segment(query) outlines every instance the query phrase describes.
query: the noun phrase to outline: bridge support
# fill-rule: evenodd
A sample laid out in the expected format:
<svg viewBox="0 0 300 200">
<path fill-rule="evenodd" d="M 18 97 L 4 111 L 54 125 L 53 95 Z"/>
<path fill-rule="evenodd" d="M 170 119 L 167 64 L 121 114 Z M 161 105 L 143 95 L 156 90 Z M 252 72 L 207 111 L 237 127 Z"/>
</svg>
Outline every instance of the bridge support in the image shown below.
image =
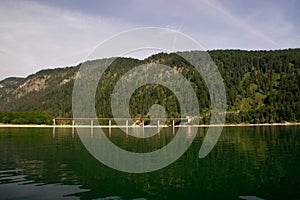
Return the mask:
<svg viewBox="0 0 300 200">
<path fill-rule="evenodd" d="M 157 132 L 159 136 L 160 132 L 159 128 L 160 124 L 159 120 L 157 120 Z"/>
<path fill-rule="evenodd" d="M 128 120 L 126 120 L 126 135 L 128 135 Z"/>
</svg>

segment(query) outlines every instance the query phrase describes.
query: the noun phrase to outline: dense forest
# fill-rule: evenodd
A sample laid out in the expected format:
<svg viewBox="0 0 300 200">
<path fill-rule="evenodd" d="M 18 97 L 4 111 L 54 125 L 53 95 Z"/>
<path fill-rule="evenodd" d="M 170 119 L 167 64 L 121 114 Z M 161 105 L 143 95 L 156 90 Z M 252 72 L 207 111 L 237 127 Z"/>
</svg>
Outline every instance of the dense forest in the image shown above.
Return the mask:
<svg viewBox="0 0 300 200">
<path fill-rule="evenodd" d="M 228 50 L 214 50 L 208 52 L 218 68 L 222 76 L 226 90 L 227 106 L 226 123 L 259 123 L 294 122 L 300 122 L 300 49 L 288 49 L 286 50 L 260 51 Z M 41 111 L 55 117 L 72 117 L 72 89 L 80 66 L 87 63 L 83 63 L 75 67 L 43 70 L 24 79 L 11 78 L 0 81 L 0 112 L 8 112 Z M 200 75 L 191 64 L 175 53 L 160 53 L 143 60 L 128 58 L 117 58 L 106 70 L 99 81 L 95 98 L 96 102 L 96 109 L 98 117 L 112 117 L 110 102 L 112 93 L 115 85 L 122 76 L 135 67 L 144 64 L 158 63 L 170 66 L 173 70 L 182 74 L 189 82 L 198 97 L 201 124 L 208 123 L 210 116 L 210 97 L 205 83 Z M 148 117 L 150 108 L 154 104 L 159 104 L 165 107 L 168 117 L 180 117 L 180 107 L 175 94 L 167 88 L 158 84 L 147 84 L 137 89 L 130 98 L 130 113 L 132 117 Z M 88 61 L 91 66 L 95 66 L 106 60 Z M 0 123 L 5 123 L 2 117 Z"/>
<path fill-rule="evenodd" d="M 8 112 L 0 113 L 0 121 L 1 123 L 12 124 L 46 124 L 50 125 L 53 124 L 53 116 L 51 116 L 47 114 L 42 112 L 35 111 L 33 112 Z"/>
<path fill-rule="evenodd" d="M 210 52 L 224 79 L 226 88 L 228 107 L 228 111 L 237 111 L 226 116 L 229 123 L 239 123 L 243 122 L 250 123 L 269 123 L 290 121 L 291 122 L 300 121 L 300 49 L 289 49 L 291 50 L 267 51 L 214 51 Z"/>
</svg>

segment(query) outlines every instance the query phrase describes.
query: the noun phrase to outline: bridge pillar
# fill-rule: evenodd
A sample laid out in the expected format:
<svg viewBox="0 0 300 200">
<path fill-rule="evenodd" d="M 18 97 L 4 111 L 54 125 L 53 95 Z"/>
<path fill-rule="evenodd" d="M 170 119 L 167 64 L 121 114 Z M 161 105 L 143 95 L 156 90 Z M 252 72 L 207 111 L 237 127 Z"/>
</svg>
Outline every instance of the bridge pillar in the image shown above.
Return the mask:
<svg viewBox="0 0 300 200">
<path fill-rule="evenodd" d="M 157 132 L 159 137 L 160 133 L 160 132 L 159 128 L 160 124 L 158 119 L 157 121 Z"/>
<path fill-rule="evenodd" d="M 126 134 L 128 137 L 128 120 L 126 120 Z"/>
</svg>

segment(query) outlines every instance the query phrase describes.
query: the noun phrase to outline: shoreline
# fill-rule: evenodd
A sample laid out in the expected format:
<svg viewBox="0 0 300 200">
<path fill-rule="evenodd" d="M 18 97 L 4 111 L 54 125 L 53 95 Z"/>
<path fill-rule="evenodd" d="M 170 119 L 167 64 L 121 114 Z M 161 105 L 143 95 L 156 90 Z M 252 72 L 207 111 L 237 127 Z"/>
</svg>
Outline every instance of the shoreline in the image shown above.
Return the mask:
<svg viewBox="0 0 300 200">
<path fill-rule="evenodd" d="M 25 124 L 0 124 L 0 128 L 92 128 L 90 127 L 97 128 L 138 128 L 142 126 L 120 126 L 114 125 L 110 126 L 106 125 L 101 125 L 103 126 L 97 125 L 92 126 L 90 125 L 45 125 Z M 175 125 L 175 127 L 208 127 L 222 127 L 220 126 L 227 127 L 240 127 L 259 126 L 295 126 L 300 125 L 300 122 L 287 122 L 283 123 L 274 123 L 254 124 L 225 124 L 221 125 L 217 124 L 207 125 Z M 153 128 L 158 127 L 155 125 L 151 125 L 153 126 L 144 126 L 144 128 Z M 159 126 L 162 127 L 173 127 L 171 126 Z"/>
</svg>

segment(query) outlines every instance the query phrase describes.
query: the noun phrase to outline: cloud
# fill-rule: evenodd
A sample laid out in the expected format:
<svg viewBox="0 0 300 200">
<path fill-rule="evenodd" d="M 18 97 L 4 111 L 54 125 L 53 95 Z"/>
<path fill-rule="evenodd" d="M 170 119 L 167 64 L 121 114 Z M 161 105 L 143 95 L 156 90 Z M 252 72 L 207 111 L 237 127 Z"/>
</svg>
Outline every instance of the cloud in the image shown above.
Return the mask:
<svg viewBox="0 0 300 200">
<path fill-rule="evenodd" d="M 99 43 L 113 35 L 125 30 L 146 26 L 166 27 L 181 31 L 193 38 L 206 49 L 265 49 L 292 48 L 300 46 L 298 12 L 299 5 L 296 0 L 288 3 L 284 1 L 250 1 L 246 2 L 235 0 L 230 1 L 206 0 L 191 0 L 187 1 L 173 0 L 162 1 L 158 0 L 148 1 L 130 0 L 121 2 L 112 0 L 107 2 L 89 1 L 85 5 L 78 0 L 76 5 L 71 1 L 62 1 L 55 0 L 50 4 L 46 1 L 22 1 L 13 0 L 1 2 L 0 10 L 0 62 L 1 68 L 10 66 L 9 70 L 0 69 L 0 79 L 12 75 L 24 76 L 43 68 L 73 65 L 85 60 L 88 55 Z"/>
<path fill-rule="evenodd" d="M 25 61 L 14 55 L 8 54 L 6 52 L 0 51 L 0 59 L 1 63 L 0 72 L 0 80 L 2 80 L 2 77 L 5 77 L 5 75 L 14 76 L 19 76 L 25 73 L 26 73 L 26 71 L 23 66 L 28 66 L 29 64 Z M 13 70 L 12 72 L 12 66 L 18 66 L 18 70 Z"/>
<path fill-rule="evenodd" d="M 132 26 L 128 23 L 121 20 L 110 19 L 97 15 L 85 15 L 81 13 L 44 5 L 35 2 L 27 1 L 5 1 L 0 8 L 0 17 L 1 21 L 0 30 L 0 41 L 1 61 L 1 68 L 6 68 L 10 64 L 10 70 L 1 69 L 0 78 L 14 74 L 19 75 L 29 74 L 42 68 L 71 65 L 75 65 L 84 60 L 95 46 L 105 38 L 122 30 L 127 29 Z"/>
<path fill-rule="evenodd" d="M 278 48 L 280 45 L 269 36 L 265 34 L 262 30 L 248 23 L 239 16 L 235 16 L 233 12 L 228 11 L 220 2 L 216 0 L 206 1 L 205 0 L 201 2 L 212 8 L 213 8 L 214 12 L 217 12 L 223 15 L 218 19 L 222 21 L 223 23 L 226 19 L 227 24 L 228 22 L 227 31 L 231 27 L 235 29 L 236 30 L 240 29 L 242 30 L 238 31 L 240 35 L 246 34 L 247 35 L 251 34 L 251 35 L 256 37 L 257 39 L 262 40 L 270 44 L 275 48 Z M 227 35 L 230 36 L 230 34 Z"/>
<path fill-rule="evenodd" d="M 202 3 L 207 5 L 212 8 L 216 12 L 222 15 L 218 17 L 220 21 L 227 24 L 225 30 L 220 28 L 220 32 L 225 36 L 218 36 L 217 39 L 221 45 L 225 43 L 224 37 L 228 37 L 228 41 L 232 43 L 232 45 L 227 44 L 228 48 L 233 45 L 235 45 L 235 40 L 238 48 L 251 49 L 273 49 L 293 47 L 299 47 L 300 43 L 296 42 L 298 37 L 299 28 L 297 29 L 294 24 L 294 19 L 289 19 L 286 12 L 295 12 L 290 7 L 290 9 L 283 5 L 283 2 L 269 2 L 253 1 L 248 5 L 244 5 L 245 2 L 236 1 L 232 4 L 237 4 L 236 9 L 226 1 L 211 0 L 209 1 L 203 0 Z"/>
<path fill-rule="evenodd" d="M 295 33 L 298 33 L 294 26 L 294 21 L 289 19 L 283 11 L 296 12 L 295 10 L 288 9 L 287 6 L 283 6 L 284 2 L 276 1 L 268 2 L 255 1 L 245 2 L 237 1 L 199 0 L 180 1 L 176 0 L 172 1 L 161 1 L 157 0 L 151 1 L 143 1 L 134 0 L 130 1 L 133 6 L 129 11 L 139 16 L 136 21 L 143 20 L 145 24 L 171 27 L 182 30 L 185 33 L 193 37 L 207 49 L 231 48 L 250 49 L 277 49 L 286 46 L 297 46 L 289 38 L 296 39 Z"/>
<path fill-rule="evenodd" d="M 273 5 L 263 5 L 259 7 L 247 17 L 246 22 L 257 29 L 261 31 L 266 36 L 270 38 L 278 44 L 277 48 L 292 48 L 299 47 L 300 43 L 297 39 L 300 31 L 295 22 L 297 19 L 288 17 L 289 12 L 293 12 L 293 8 L 290 7 L 284 4 L 284 2 L 275 3 L 275 1 Z"/>
</svg>

